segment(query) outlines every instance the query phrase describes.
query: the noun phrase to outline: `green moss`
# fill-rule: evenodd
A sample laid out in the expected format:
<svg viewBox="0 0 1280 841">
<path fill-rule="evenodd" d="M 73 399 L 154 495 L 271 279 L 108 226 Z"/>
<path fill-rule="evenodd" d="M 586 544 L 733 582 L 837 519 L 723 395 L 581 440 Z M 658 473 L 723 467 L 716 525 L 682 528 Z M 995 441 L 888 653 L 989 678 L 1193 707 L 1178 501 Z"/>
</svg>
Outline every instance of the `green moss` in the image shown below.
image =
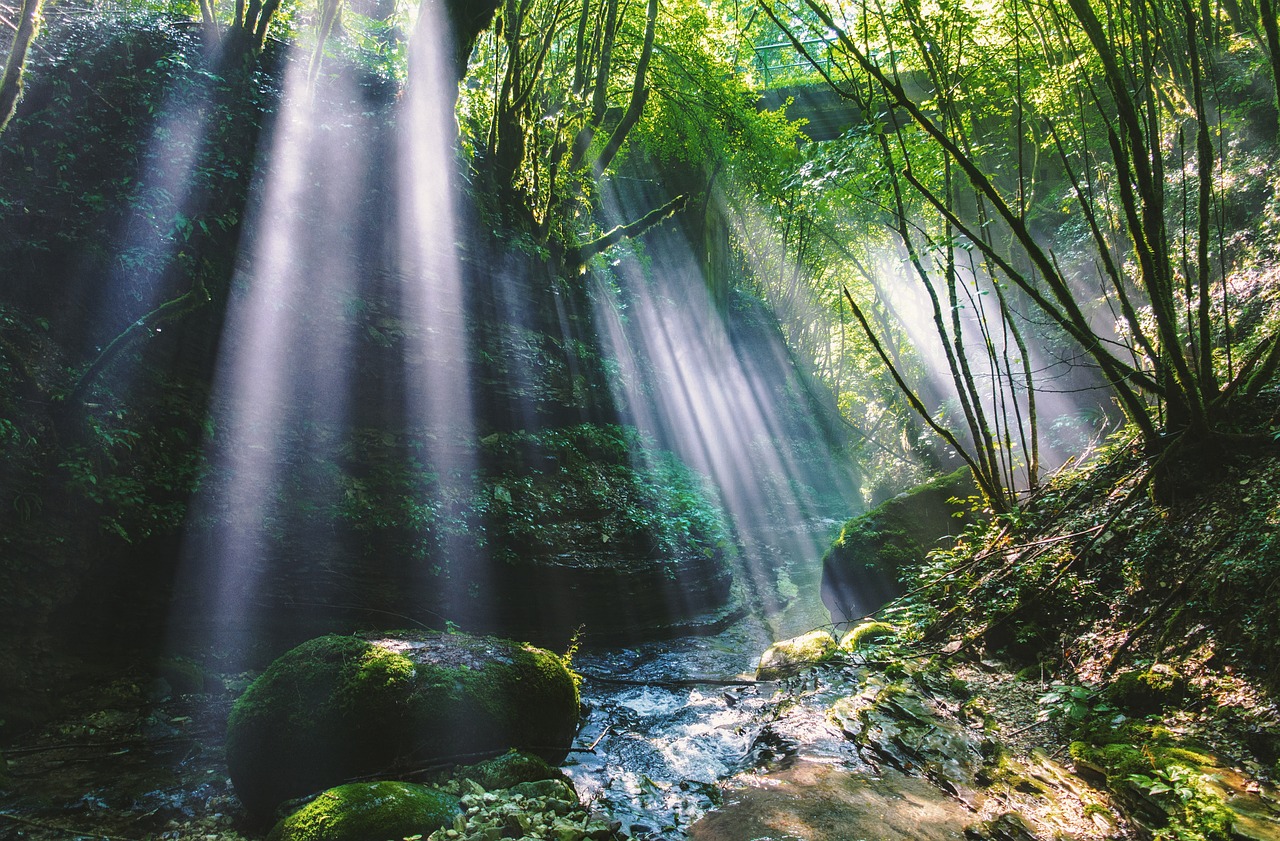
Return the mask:
<svg viewBox="0 0 1280 841">
<path fill-rule="evenodd" d="M 927 552 L 935 547 L 942 536 L 959 532 L 971 519 L 964 506 L 949 502 L 954 498 L 963 499 L 977 492 L 967 467 L 952 473 L 939 477 L 885 502 L 871 511 L 846 522 L 824 558 L 824 567 L 846 566 L 882 569 L 897 579 L 919 566 Z"/>
<path fill-rule="evenodd" d="M 760 659 L 756 674 L 758 680 L 776 680 L 793 675 L 806 668 L 824 662 L 832 657 L 837 647 L 836 639 L 826 630 L 817 630 L 793 638 L 777 642 L 764 652 Z"/>
<path fill-rule="evenodd" d="M 1149 754 L 1132 745 L 1125 743 L 1116 743 L 1099 746 L 1076 740 L 1069 747 L 1070 756 L 1076 764 L 1100 770 L 1109 779 L 1124 779 L 1133 774 L 1149 774 L 1155 767 Z"/>
<path fill-rule="evenodd" d="M 1170 667 L 1158 666 L 1147 670 L 1130 672 L 1118 676 L 1106 690 L 1107 699 L 1116 706 L 1131 712 L 1142 714 L 1158 712 L 1168 706 L 1175 705 L 1185 699 L 1187 688 L 1186 680 Z"/>
<path fill-rule="evenodd" d="M 473 781 L 486 790 L 507 789 L 522 783 L 546 780 L 567 781 L 566 777 L 559 769 L 552 766 L 540 757 L 528 753 L 512 750 L 500 756 L 455 771 L 455 777 Z"/>
<path fill-rule="evenodd" d="M 1210 767 L 1215 764 L 1214 758 L 1207 753 L 1184 747 L 1164 747 L 1156 749 L 1156 754 L 1161 764 L 1172 763 L 1179 763 L 1199 768 Z"/>
<path fill-rule="evenodd" d="M 563 660 L 551 652 L 527 644 L 504 651 L 504 658 L 488 662 L 484 668 L 476 669 L 464 664 L 456 667 L 421 666 L 427 684 L 461 709 L 477 704 L 486 728 L 492 728 L 494 732 L 515 734 L 536 731 L 544 726 L 549 717 L 559 717 L 564 709 L 577 710 L 580 704 L 577 681 L 565 666 Z M 418 699 L 419 706 L 429 709 L 438 705 L 439 699 L 428 699 L 432 692 Z M 523 699 L 525 703 L 512 703 L 512 699 Z M 476 650 L 478 657 L 485 652 Z"/>
<path fill-rule="evenodd" d="M 373 645 L 369 645 L 359 656 L 357 666 L 352 670 L 344 670 L 333 697 L 335 704 L 346 710 L 367 714 L 371 712 L 369 705 L 400 704 L 415 675 L 415 667 L 412 661 L 402 654 Z"/>
<path fill-rule="evenodd" d="M 277 824 L 268 836 L 268 841 L 385 841 L 415 835 L 426 836 L 437 829 L 451 824 L 460 810 L 458 799 L 430 787 L 395 781 L 346 784 L 326 791 L 311 802 Z"/>
<path fill-rule="evenodd" d="M 369 764 L 362 757 L 376 752 L 376 745 L 362 743 L 364 713 L 354 713 L 358 708 L 393 714 L 404 705 L 412 688 L 408 680 L 392 683 L 377 679 L 386 675 L 381 658 L 371 655 L 372 643 L 355 637 L 331 635 L 306 642 L 276 660 L 233 705 L 228 721 L 227 753 L 229 771 L 243 802 L 251 812 L 266 812 L 285 799 L 308 793 L 345 777 L 341 770 L 353 764 L 363 767 Z M 283 756 L 288 758 L 293 780 L 283 785 L 272 769 Z"/>
<path fill-rule="evenodd" d="M 849 652 L 855 651 L 868 645 L 887 641 L 897 637 L 898 633 L 896 628 L 888 623 L 876 621 L 870 621 L 859 624 L 843 635 L 838 646 L 839 650 Z"/>
<path fill-rule="evenodd" d="M 1083 816 L 1087 818 L 1092 818 L 1095 816 L 1101 816 L 1109 822 L 1114 824 L 1114 815 L 1112 811 L 1099 803 L 1093 802 L 1084 803 Z"/>
<path fill-rule="evenodd" d="M 1007 789 L 1014 789 L 1024 778 L 1019 772 L 1018 766 L 1013 762 L 1009 752 L 1002 742 L 995 741 L 992 745 L 987 756 L 977 775 L 978 782 L 987 786 L 1001 786 Z"/>
<path fill-rule="evenodd" d="M 236 701 L 229 719 L 227 744 L 228 770 L 248 811 L 263 815 L 283 801 L 356 777 L 371 775 L 424 760 L 447 761 L 525 748 L 554 763 L 563 759 L 577 727 L 579 700 L 576 681 L 558 655 L 528 645 L 461 634 L 401 633 L 373 641 L 357 637 L 330 636 L 307 642 L 282 656 Z"/>
</svg>

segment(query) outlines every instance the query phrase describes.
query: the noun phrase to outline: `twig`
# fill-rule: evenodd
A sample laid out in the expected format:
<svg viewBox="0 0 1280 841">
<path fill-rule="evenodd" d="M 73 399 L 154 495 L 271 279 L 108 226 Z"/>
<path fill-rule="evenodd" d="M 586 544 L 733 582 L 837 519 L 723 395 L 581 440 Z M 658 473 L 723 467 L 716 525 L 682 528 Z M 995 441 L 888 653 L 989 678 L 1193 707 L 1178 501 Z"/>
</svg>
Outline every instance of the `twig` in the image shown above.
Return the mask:
<svg viewBox="0 0 1280 841">
<path fill-rule="evenodd" d="M 613 724 L 608 724 L 587 749 L 588 752 L 594 752 L 595 749 L 611 730 Z"/>
<path fill-rule="evenodd" d="M 1008 737 L 1018 736 L 1023 733 L 1048 723 L 1048 719 L 1038 719 L 1032 723 L 1009 733 Z"/>
<path fill-rule="evenodd" d="M 1201 551 L 1201 559 L 1195 565 L 1157 606 L 1135 626 L 1129 630 L 1125 637 L 1111 654 L 1102 672 L 1103 676 L 1110 676 L 1118 665 L 1119 659 L 1129 648 L 1152 621 L 1170 607 L 1176 598 L 1180 596 L 1189 582 L 1210 562 L 1215 552 L 1225 539 L 1223 534 L 1207 548 Z"/>
</svg>

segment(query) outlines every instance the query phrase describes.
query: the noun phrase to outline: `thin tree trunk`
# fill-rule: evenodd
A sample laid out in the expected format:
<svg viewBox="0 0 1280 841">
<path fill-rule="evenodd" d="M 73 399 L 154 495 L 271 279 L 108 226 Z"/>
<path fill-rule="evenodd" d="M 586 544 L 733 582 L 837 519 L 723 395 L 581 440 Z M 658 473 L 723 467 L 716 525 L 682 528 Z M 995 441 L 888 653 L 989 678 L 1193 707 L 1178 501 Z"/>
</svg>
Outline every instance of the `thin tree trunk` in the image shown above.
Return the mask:
<svg viewBox="0 0 1280 841">
<path fill-rule="evenodd" d="M 1277 108 L 1276 123 L 1273 129 L 1280 138 L 1280 23 L 1277 18 L 1277 7 L 1274 0 L 1259 0 L 1259 15 L 1265 35 L 1268 56 L 1272 73 L 1272 80 L 1275 90 L 1275 103 Z"/>
<path fill-rule="evenodd" d="M 18 24 L 0 82 L 0 132 L 4 131 L 13 117 L 22 94 L 24 71 L 29 48 L 38 33 L 43 0 L 23 0 Z"/>
<path fill-rule="evenodd" d="M 649 96 L 649 90 L 646 85 L 647 70 L 652 56 L 655 36 L 658 7 L 658 0 L 649 0 L 646 12 L 646 24 L 643 44 L 636 71 L 629 105 L 621 120 L 612 133 L 594 164 L 598 172 L 607 168 L 620 149 L 625 138 L 638 121 Z"/>
</svg>

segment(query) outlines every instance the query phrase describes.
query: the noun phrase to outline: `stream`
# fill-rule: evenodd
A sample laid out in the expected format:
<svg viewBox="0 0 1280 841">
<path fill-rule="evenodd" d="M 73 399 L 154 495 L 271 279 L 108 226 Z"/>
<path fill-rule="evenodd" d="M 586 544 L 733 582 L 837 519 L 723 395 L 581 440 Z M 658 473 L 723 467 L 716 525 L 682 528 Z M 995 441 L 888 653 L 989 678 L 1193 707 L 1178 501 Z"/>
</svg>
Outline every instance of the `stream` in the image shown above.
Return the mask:
<svg viewBox="0 0 1280 841">
<path fill-rule="evenodd" d="M 769 640 L 759 623 L 745 621 L 719 635 L 582 655 L 577 662 L 586 677 L 582 695 L 589 711 L 567 769 L 583 799 L 620 824 L 627 835 L 637 839 L 700 839 L 704 841 L 835 841 L 963 838 L 963 829 L 974 817 L 961 803 L 922 779 L 868 762 L 827 713 L 833 704 L 866 688 L 869 672 L 865 666 L 827 665 L 780 682 L 753 682 L 754 665 Z"/>
<path fill-rule="evenodd" d="M 755 682 L 754 669 L 761 652 L 773 641 L 826 623 L 826 612 L 817 598 L 795 597 L 781 614 L 764 619 L 748 616 L 717 634 L 577 652 L 574 666 L 583 674 L 584 721 L 564 769 L 591 810 L 618 824 L 623 838 L 717 841 L 774 841 L 866 838 L 881 840 L 959 838 L 968 812 L 928 782 L 868 762 L 827 714 L 834 701 L 858 693 L 869 679 L 867 667 L 833 663 L 781 682 Z M 262 829 L 246 825 L 226 774 L 222 740 L 229 707 L 253 676 L 207 670 L 203 692 L 180 693 L 165 681 L 125 677 L 83 693 L 80 714 L 28 734 L 6 749 L 9 781 L 0 794 L 0 838 L 237 841 Z M 784 584 L 803 594 L 818 592 L 815 570 L 783 569 Z"/>
</svg>

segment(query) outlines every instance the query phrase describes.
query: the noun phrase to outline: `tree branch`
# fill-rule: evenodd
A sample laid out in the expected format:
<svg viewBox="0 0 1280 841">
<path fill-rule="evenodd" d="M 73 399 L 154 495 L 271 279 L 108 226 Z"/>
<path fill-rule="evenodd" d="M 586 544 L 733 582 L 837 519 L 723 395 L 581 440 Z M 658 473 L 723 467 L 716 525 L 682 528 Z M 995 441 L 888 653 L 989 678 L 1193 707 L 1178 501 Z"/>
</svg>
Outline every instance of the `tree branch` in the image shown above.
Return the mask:
<svg viewBox="0 0 1280 841">
<path fill-rule="evenodd" d="M 624 239 L 637 237 L 659 224 L 672 215 L 683 210 L 687 202 L 687 195 L 680 195 L 637 220 L 627 224 L 617 226 L 596 239 L 582 245 L 576 251 L 577 262 L 581 265 L 586 263 L 590 258 L 606 250 Z"/>
</svg>

